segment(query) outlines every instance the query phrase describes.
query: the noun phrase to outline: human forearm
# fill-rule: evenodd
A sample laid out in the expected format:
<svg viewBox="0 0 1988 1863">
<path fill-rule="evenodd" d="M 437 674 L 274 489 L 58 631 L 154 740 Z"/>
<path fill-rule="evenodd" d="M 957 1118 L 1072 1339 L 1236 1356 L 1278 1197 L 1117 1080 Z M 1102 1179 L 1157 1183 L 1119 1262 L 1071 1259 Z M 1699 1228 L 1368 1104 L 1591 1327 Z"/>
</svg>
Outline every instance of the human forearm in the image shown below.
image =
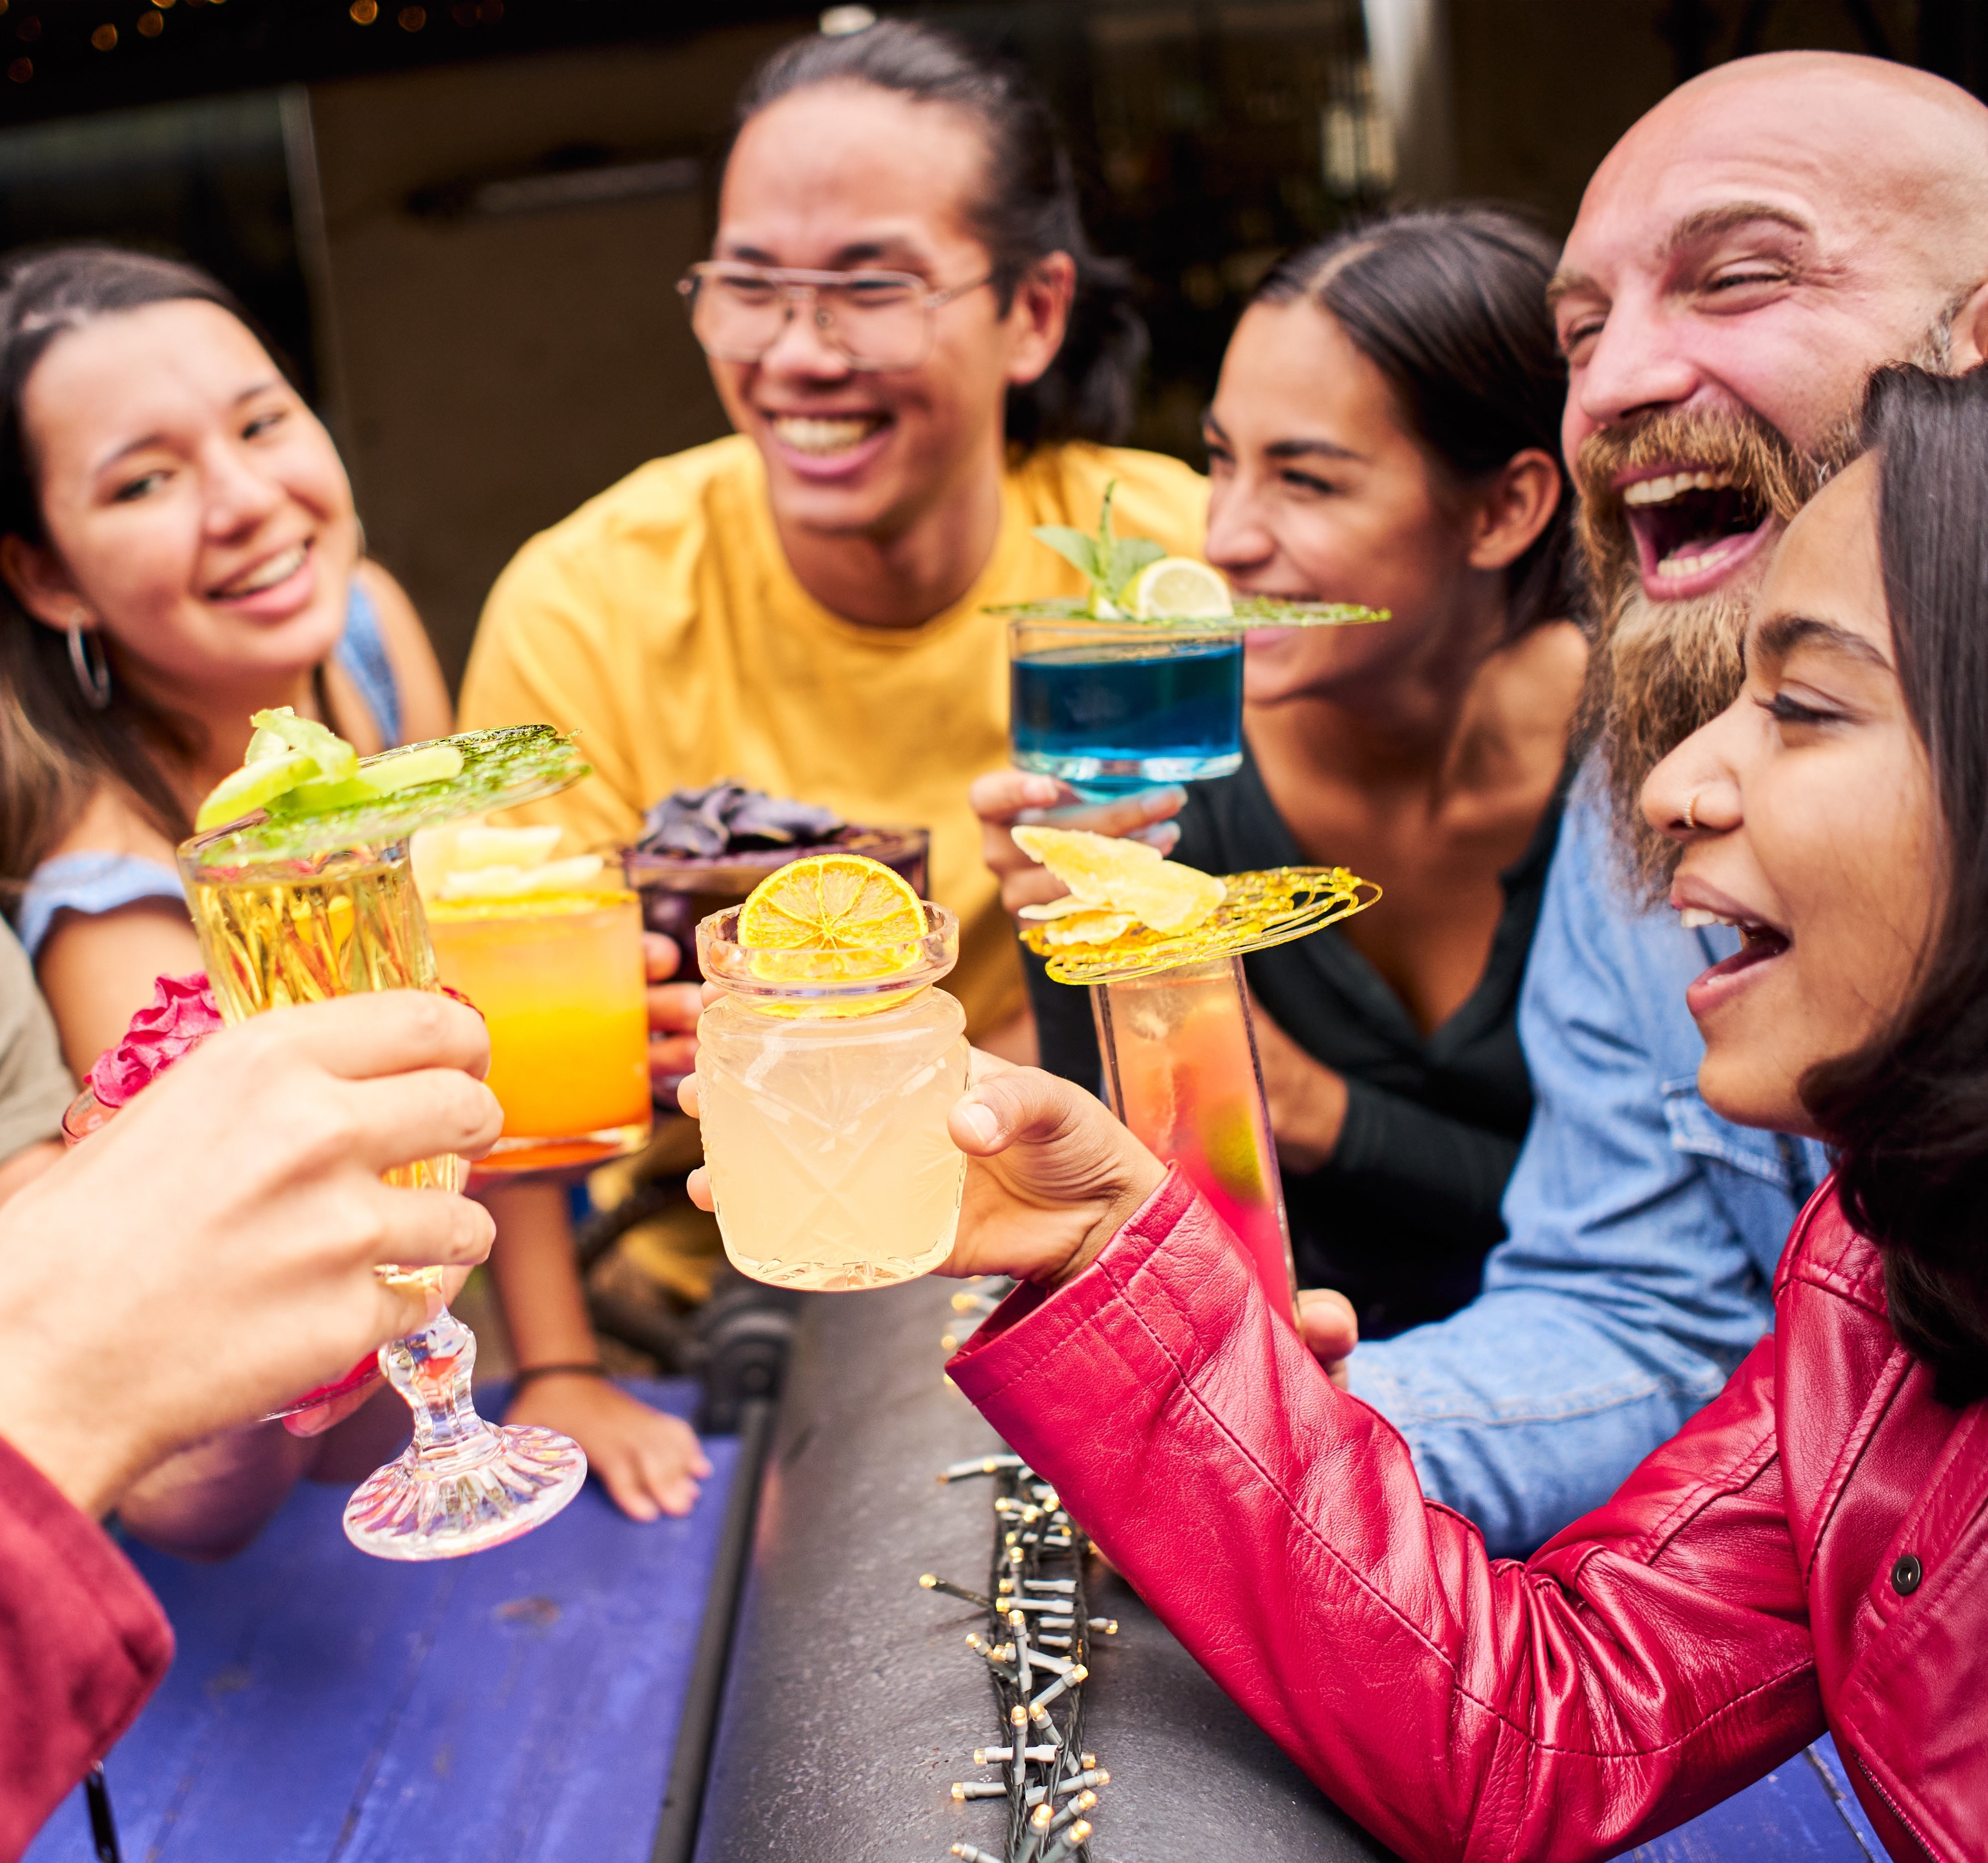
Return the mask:
<svg viewBox="0 0 1988 1863">
<path fill-rule="evenodd" d="M 558 1184 L 526 1183 L 506 1185 L 487 1193 L 485 1199 L 498 1227 L 489 1264 L 519 1367 L 594 1362 L 599 1357 L 573 1253 L 573 1239 L 565 1189 Z"/>
<path fill-rule="evenodd" d="M 1472 1520 L 1495 1556 L 1523 1557 L 1605 1499 L 1646 1454 L 1674 1435 L 1721 1388 L 1739 1354 L 1716 1354 L 1662 1330 L 1660 1315 L 1615 1312 L 1601 1300 L 1536 1287 L 1494 1290 L 1445 1320 L 1360 1346 L 1347 1363 L 1350 1389 L 1389 1418 L 1411 1446 L 1425 1493 Z"/>
<path fill-rule="evenodd" d="M 134 1538 L 188 1560 L 218 1560 L 231 1557 L 248 1546 L 288 1495 L 312 1457 L 308 1443 L 286 1432 L 278 1422 L 260 1422 L 224 1433 L 176 1455 L 130 1486 L 119 1503 L 118 1517 Z"/>
<path fill-rule="evenodd" d="M 1810 1738 L 1814 1707 L 1806 1635 L 1796 1626 L 1710 1594 L 1678 1599 L 1675 1585 L 1606 1544 L 1568 1554 L 1551 1574 L 1491 1564 L 1466 1523 L 1424 1503 L 1401 1442 L 1372 1411 L 1337 1394 L 1262 1297 L 1232 1243 L 1176 1175 L 1084 1273 L 1053 1297 L 1025 1290 L 989 1321 L 948 1369 L 1009 1442 L 1057 1487 L 1104 1549 L 1220 1682 L 1340 1803 L 1405 1855 L 1599 1856 L 1685 1818 Z M 1751 1689 L 1743 1740 L 1720 1726 L 1720 1707 Z"/>
<path fill-rule="evenodd" d="M 1517 1140 L 1428 1107 L 1383 1088 L 1355 1080 L 1341 1084 L 1333 1153 L 1323 1169 L 1326 1182 L 1363 1192 L 1365 1199 L 1394 1213 L 1403 1232 L 1435 1237 L 1456 1254 L 1479 1257 L 1502 1232 L 1499 1205 L 1520 1148 Z"/>
</svg>

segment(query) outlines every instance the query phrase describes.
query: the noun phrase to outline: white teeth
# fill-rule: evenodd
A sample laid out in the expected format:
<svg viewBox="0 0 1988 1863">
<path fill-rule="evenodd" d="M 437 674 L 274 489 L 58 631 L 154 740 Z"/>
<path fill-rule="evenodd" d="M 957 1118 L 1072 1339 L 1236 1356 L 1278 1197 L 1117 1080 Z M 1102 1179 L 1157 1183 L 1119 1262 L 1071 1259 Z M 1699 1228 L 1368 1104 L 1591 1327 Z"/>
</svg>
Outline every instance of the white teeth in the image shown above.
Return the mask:
<svg viewBox="0 0 1988 1863">
<path fill-rule="evenodd" d="M 281 582 L 302 566 L 307 556 L 308 546 L 300 545 L 272 559 L 248 577 L 228 586 L 222 593 L 229 597 L 252 594 Z"/>
<path fill-rule="evenodd" d="M 1656 573 L 1666 576 L 1679 576 L 1694 574 L 1714 566 L 1731 553 L 1729 546 L 1735 539 L 1723 539 L 1711 550 L 1691 554 L 1675 554 L 1662 559 L 1656 566 Z"/>
<path fill-rule="evenodd" d="M 1730 474 L 1698 470 L 1655 477 L 1636 482 L 1625 488 L 1621 494 L 1624 504 L 1635 507 L 1650 506 L 1668 502 L 1690 491 L 1706 491 L 1726 489 L 1733 482 Z"/>
<path fill-rule="evenodd" d="M 1723 922 L 1716 915 L 1706 909 L 1696 908 L 1685 908 L 1679 910 L 1679 923 L 1683 928 L 1691 930 L 1703 928 Z"/>
<path fill-rule="evenodd" d="M 776 416 L 771 423 L 776 434 L 786 445 L 809 455 L 826 455 L 850 448 L 868 438 L 882 422 L 877 417 L 837 418 Z"/>
</svg>

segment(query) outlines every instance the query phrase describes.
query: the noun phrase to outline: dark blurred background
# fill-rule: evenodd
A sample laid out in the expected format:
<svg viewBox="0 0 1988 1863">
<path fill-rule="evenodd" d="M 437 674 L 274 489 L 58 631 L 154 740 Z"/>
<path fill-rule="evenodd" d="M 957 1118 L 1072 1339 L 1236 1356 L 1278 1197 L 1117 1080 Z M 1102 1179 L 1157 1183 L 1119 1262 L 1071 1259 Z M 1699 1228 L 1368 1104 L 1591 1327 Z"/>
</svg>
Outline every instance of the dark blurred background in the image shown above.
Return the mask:
<svg viewBox="0 0 1988 1863">
<path fill-rule="evenodd" d="M 519 542 L 646 458 L 718 435 L 725 424 L 671 286 L 708 243 L 714 179 L 734 92 L 766 51 L 827 15 L 764 1 L 688 8 L 635 0 L 0 0 L 0 248 L 88 234 L 194 258 L 239 290 L 291 355 L 346 453 L 374 552 L 406 583 L 455 676 L 489 583 Z M 1462 195 L 1516 202 L 1564 232 L 1594 164 L 1628 123 L 1674 84 L 1721 60 L 1760 50 L 1813 46 L 1865 52 L 1925 66 L 1981 93 L 1988 82 L 1988 4 L 1964 0 L 1022 0 L 912 8 L 1019 56 L 1057 100 L 1087 185 L 1095 238 L 1138 266 L 1155 349 L 1136 440 L 1199 461 L 1196 425 L 1238 306 L 1276 255 L 1365 207 Z"/>
</svg>

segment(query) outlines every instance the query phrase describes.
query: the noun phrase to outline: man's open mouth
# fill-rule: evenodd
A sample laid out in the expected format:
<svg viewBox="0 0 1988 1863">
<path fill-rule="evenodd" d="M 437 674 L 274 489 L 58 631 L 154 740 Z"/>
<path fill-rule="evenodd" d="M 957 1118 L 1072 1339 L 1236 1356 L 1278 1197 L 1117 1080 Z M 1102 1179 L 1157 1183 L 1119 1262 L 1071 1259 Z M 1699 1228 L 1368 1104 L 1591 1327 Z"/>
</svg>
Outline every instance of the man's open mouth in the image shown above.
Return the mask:
<svg viewBox="0 0 1988 1863">
<path fill-rule="evenodd" d="M 889 416 L 880 413 L 864 414 L 808 415 L 770 415 L 769 423 L 776 438 L 785 446 L 806 455 L 823 458 L 847 451 L 864 443 L 888 423 Z"/>
<path fill-rule="evenodd" d="M 1646 584 L 1714 574 L 1749 549 L 1773 518 L 1766 501 L 1721 468 L 1678 466 L 1665 468 L 1625 485 L 1619 490 L 1625 516 L 1637 546 L 1641 573 Z"/>
</svg>

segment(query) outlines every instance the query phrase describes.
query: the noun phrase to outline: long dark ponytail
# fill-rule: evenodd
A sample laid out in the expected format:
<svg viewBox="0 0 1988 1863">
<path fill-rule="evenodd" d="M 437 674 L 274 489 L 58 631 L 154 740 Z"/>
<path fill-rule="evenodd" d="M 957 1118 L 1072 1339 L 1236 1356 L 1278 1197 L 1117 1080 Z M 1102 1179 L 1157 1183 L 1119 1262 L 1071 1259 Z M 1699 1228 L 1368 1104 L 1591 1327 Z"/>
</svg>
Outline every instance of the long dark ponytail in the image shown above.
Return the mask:
<svg viewBox="0 0 1988 1863">
<path fill-rule="evenodd" d="M 1024 448 L 1070 438 L 1116 442 L 1129 430 L 1148 336 L 1134 303 L 1131 268 L 1095 253 L 1084 231 L 1070 160 L 1048 106 L 1017 66 L 925 23 L 892 19 L 843 36 L 812 35 L 781 48 L 762 64 L 745 88 L 737 107 L 739 126 L 782 96 L 827 83 L 860 83 L 967 112 L 980 126 L 988 145 L 982 197 L 972 205 L 972 224 L 992 258 L 995 286 L 1004 313 L 1028 269 L 1051 252 L 1067 252 L 1077 266 L 1076 289 L 1067 334 L 1057 359 L 1035 383 L 1009 389 L 1005 414 L 1007 438 Z"/>
<path fill-rule="evenodd" d="M 108 702 L 99 709 L 86 696 L 63 634 L 31 617 L 5 583 L 0 583 L 0 880 L 10 906 L 21 885 L 65 834 L 93 793 L 106 782 L 121 789 L 153 827 L 175 841 L 191 830 L 161 762 L 182 761 L 195 752 L 191 722 L 169 715 L 113 677 Z M 220 282 L 193 266 L 103 245 L 70 245 L 22 255 L 0 265 L 0 533 L 38 544 L 46 542 L 39 494 L 21 411 L 25 388 L 43 356 L 59 338 L 102 316 L 188 299 L 216 304 L 262 336 L 252 317 Z"/>
<path fill-rule="evenodd" d="M 1988 758 L 1981 722 L 1988 708 L 1988 369 L 1954 378 L 1898 367 L 1874 377 L 1865 407 L 1862 442 L 1875 454 L 1879 477 L 1879 536 L 1885 589 L 1902 700 L 1926 750 L 1948 862 L 1942 916 L 1908 1003 L 1886 1029 L 1858 1051 L 1814 1068 L 1802 1083 L 1803 1098 L 1824 1132 L 1841 1148 L 1837 1181 L 1845 1212 L 1883 1253 L 1890 1320 L 1900 1340 L 1936 1371 L 1939 1395 L 1958 1405 L 1988 1395 Z"/>
</svg>

